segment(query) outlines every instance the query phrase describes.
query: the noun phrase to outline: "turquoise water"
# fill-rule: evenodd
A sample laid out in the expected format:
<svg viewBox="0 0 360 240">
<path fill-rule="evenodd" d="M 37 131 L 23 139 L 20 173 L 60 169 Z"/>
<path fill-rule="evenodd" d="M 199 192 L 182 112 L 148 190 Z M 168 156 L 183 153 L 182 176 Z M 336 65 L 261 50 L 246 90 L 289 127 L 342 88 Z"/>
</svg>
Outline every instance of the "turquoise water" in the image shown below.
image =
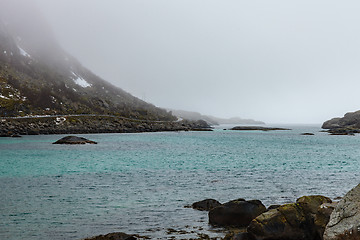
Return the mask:
<svg viewBox="0 0 360 240">
<path fill-rule="evenodd" d="M 186 208 L 182 206 L 207 198 L 215 198 L 222 202 L 238 198 L 259 199 L 266 205 L 290 202 L 303 195 L 312 194 L 321 194 L 334 198 L 342 195 L 359 183 L 360 175 L 360 136 L 331 136 L 319 132 L 319 126 L 295 126 L 293 131 L 251 132 L 225 131 L 218 129 L 213 132 L 186 132 L 123 134 L 91 134 L 82 136 L 97 141 L 98 145 L 85 145 L 71 146 L 50 144 L 64 136 L 60 135 L 42 136 L 25 136 L 21 138 L 0 138 L 0 239 L 78 239 L 110 232 L 121 231 L 163 239 L 172 236 L 166 234 L 167 228 L 204 231 L 215 236 L 219 234 L 207 224 L 207 213 Z M 314 132 L 316 136 L 301 136 L 300 132 Z M 180 238 L 185 236 L 174 236 Z"/>
</svg>

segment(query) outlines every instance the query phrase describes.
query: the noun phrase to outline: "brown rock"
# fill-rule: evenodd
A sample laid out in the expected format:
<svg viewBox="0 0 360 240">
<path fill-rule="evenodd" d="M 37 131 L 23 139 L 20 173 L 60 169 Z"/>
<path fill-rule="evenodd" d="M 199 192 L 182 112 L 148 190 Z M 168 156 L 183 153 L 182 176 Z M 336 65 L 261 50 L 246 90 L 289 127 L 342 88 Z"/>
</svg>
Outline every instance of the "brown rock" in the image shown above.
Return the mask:
<svg viewBox="0 0 360 240">
<path fill-rule="evenodd" d="M 318 195 L 312 195 L 310 196 L 304 196 L 299 198 L 296 202 L 298 203 L 302 203 L 306 204 L 304 206 L 305 211 L 310 212 L 308 213 L 316 214 L 320 206 L 325 203 L 332 203 L 332 200 L 329 198 L 324 196 Z"/>
<path fill-rule="evenodd" d="M 294 203 L 290 204 L 286 204 L 279 207 L 279 208 L 268 211 L 262 214 L 252 221 L 247 229 L 250 235 L 251 235 L 257 240 L 314 240 L 319 238 L 314 237 L 316 234 L 313 225 L 313 221 L 310 216 L 305 213 L 302 203 Z"/>
</svg>

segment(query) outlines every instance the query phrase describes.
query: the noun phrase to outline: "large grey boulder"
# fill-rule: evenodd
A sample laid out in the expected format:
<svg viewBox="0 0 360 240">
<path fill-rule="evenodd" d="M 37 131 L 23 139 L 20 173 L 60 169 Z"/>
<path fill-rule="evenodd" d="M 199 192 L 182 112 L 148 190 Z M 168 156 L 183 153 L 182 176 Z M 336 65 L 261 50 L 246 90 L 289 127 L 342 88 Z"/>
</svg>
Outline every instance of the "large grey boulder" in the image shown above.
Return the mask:
<svg viewBox="0 0 360 240">
<path fill-rule="evenodd" d="M 331 215 L 329 222 L 326 227 L 324 235 L 324 240 L 359 240 L 360 238 L 360 184 L 359 184 L 345 195 L 343 199 L 339 202 L 334 210 Z"/>
</svg>

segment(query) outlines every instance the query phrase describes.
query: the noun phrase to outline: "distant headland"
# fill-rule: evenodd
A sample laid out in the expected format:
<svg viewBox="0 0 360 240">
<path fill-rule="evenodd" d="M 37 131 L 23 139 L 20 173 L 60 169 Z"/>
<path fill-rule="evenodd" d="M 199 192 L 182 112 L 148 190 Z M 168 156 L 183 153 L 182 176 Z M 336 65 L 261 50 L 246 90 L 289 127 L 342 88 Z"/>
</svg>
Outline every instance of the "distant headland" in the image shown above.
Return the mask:
<svg viewBox="0 0 360 240">
<path fill-rule="evenodd" d="M 356 133 L 360 133 L 360 111 L 357 111 L 353 112 L 349 112 L 344 115 L 344 117 L 339 118 L 334 118 L 324 122 L 322 126 L 323 129 L 328 129 L 328 132 L 333 135 L 352 135 Z"/>
</svg>

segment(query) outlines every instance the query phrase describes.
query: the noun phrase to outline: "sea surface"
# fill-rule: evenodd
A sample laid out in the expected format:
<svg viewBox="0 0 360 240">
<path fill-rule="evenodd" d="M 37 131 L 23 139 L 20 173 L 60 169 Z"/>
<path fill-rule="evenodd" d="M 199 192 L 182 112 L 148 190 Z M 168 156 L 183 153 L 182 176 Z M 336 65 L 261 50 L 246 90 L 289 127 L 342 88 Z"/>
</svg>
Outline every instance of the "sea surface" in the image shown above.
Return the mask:
<svg viewBox="0 0 360 240">
<path fill-rule="evenodd" d="M 78 239 L 118 231 L 161 239 L 174 237 L 179 239 L 196 236 L 196 232 L 202 232 L 214 236 L 223 236 L 218 230 L 208 225 L 207 213 L 183 207 L 194 202 L 208 198 L 214 198 L 222 202 L 240 198 L 261 200 L 266 206 L 291 202 L 304 195 L 320 194 L 333 198 L 344 195 L 347 191 L 358 184 L 360 179 L 360 136 L 332 136 L 322 132 L 319 126 L 289 126 L 294 130 L 288 131 L 225 131 L 222 126 L 212 132 L 181 132 L 118 134 L 97 134 L 79 135 L 98 142 L 98 145 L 53 145 L 52 143 L 65 135 L 25 136 L 21 138 L 0 138 L 0 239 L 15 240 L 22 239 L 33 240 L 52 239 Z M 313 132 L 315 136 L 301 136 L 301 132 Z M 186 231 L 184 236 L 169 229 Z"/>
</svg>

